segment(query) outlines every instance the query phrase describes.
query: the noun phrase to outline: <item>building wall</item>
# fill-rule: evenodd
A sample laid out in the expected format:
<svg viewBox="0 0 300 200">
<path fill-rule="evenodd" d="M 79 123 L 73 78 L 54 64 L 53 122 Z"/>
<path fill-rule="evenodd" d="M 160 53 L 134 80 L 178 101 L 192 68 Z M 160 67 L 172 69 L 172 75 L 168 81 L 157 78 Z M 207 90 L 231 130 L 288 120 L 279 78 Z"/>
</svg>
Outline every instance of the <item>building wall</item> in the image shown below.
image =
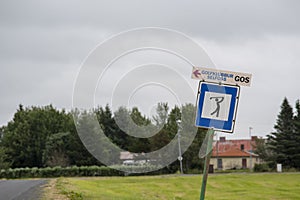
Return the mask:
<svg viewBox="0 0 300 200">
<path fill-rule="evenodd" d="M 222 159 L 222 164 L 223 168 L 222 169 L 224 170 L 236 168 L 234 169 L 242 169 L 242 160 L 244 159 L 248 160 L 246 162 L 246 168 L 250 168 L 250 157 L 235 157 L 229 158 L 231 157 L 221 158 L 219 156 L 219 159 Z M 218 167 L 217 162 L 217 158 L 213 157 L 215 158 L 211 158 L 210 163 L 211 164 L 213 165 L 214 169 L 217 169 Z M 253 168 L 255 163 L 260 163 L 260 161 L 257 157 L 253 157 L 252 160 L 252 168 Z"/>
</svg>

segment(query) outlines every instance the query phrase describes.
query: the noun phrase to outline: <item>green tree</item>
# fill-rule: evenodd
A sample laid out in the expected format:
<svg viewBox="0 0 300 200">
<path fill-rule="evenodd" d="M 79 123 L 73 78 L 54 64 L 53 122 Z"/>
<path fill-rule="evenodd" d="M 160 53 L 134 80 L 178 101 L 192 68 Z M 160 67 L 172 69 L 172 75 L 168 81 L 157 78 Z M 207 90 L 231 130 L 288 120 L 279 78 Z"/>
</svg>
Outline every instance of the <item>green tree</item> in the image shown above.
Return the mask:
<svg viewBox="0 0 300 200">
<path fill-rule="evenodd" d="M 275 161 L 274 154 L 270 149 L 269 147 L 268 149 L 268 144 L 266 140 L 262 138 L 257 138 L 256 137 L 255 142 L 253 145 L 254 153 L 258 155 L 260 159 L 261 159 L 270 163 L 270 164 L 274 164 L 273 162 Z"/>
<path fill-rule="evenodd" d="M 160 128 L 166 125 L 168 117 L 169 108 L 168 103 L 158 103 L 156 110 L 157 115 L 153 117 L 153 121 L 154 120 L 156 124 L 155 125 Z"/>
<path fill-rule="evenodd" d="M 202 129 L 198 129 L 194 126 L 195 106 L 190 104 L 183 105 L 181 109 L 176 105 L 167 116 L 167 120 L 165 117 L 165 113 L 167 110 L 166 104 L 159 104 L 157 112 L 161 114 L 156 115 L 156 124 L 160 126 L 163 121 L 167 121 L 167 124 L 163 126 L 163 127 L 159 133 L 153 137 L 150 138 L 150 141 L 152 150 L 157 150 L 168 144 L 171 140 L 175 139 L 177 142 L 177 134 L 180 127 L 180 131 L 181 139 L 180 137 L 181 148 L 188 147 L 183 156 L 183 163 L 184 171 L 186 172 L 192 169 L 202 169 L 203 165 L 203 161 L 198 156 L 200 148 L 206 133 L 206 130 Z M 171 164 L 168 168 L 179 170 L 179 161 L 177 160 Z M 174 152 L 178 153 L 178 145 L 175 145 Z M 195 137 L 193 141 L 191 141 L 191 137 Z M 168 156 L 167 154 L 162 156 Z"/>
<path fill-rule="evenodd" d="M 296 142 L 296 138 L 294 132 L 294 131 L 293 109 L 290 105 L 287 99 L 285 97 L 281 106 L 281 110 L 277 118 L 277 121 L 274 127 L 276 131 L 274 132 L 270 135 L 268 135 L 268 147 L 274 154 L 274 161 L 275 161 L 284 165 L 282 166 L 289 167 L 295 167 L 295 155 L 297 152 L 297 146 L 300 145 Z"/>
<path fill-rule="evenodd" d="M 130 130 L 130 131 L 135 132 L 135 134 L 139 136 L 144 136 L 140 138 L 134 137 L 128 137 L 129 143 L 131 147 L 131 151 L 136 152 L 142 153 L 143 152 L 149 152 L 150 150 L 150 146 L 149 139 L 147 136 L 148 133 L 152 131 L 150 130 L 154 130 L 150 120 L 145 115 L 144 117 L 140 111 L 139 111 L 137 107 L 133 107 L 130 112 L 130 116 L 134 124 Z"/>
<path fill-rule="evenodd" d="M 116 143 L 123 149 L 132 152 L 142 153 L 143 152 L 148 152 L 150 149 L 149 139 L 147 136 L 151 131 L 152 133 L 154 127 L 149 119 L 141 114 L 137 107 L 133 107 L 131 110 L 124 107 L 120 107 L 114 114 L 114 118 L 116 122 L 118 128 L 114 134 L 116 139 L 112 140 Z"/>
<path fill-rule="evenodd" d="M 294 136 L 295 140 L 294 142 L 295 152 L 293 156 L 294 165 L 296 168 L 300 168 L 300 135 L 300 103 L 297 99 L 295 109 L 296 107 L 296 113 L 294 117 Z"/>
<path fill-rule="evenodd" d="M 86 165 L 86 166 L 95 165 L 104 165 L 96 159 L 103 157 L 107 158 L 111 156 L 109 151 L 104 150 L 100 152 L 99 147 L 102 147 L 102 149 L 106 149 L 107 143 L 104 139 L 106 139 L 99 132 L 98 126 L 99 126 L 98 122 L 95 122 L 93 113 L 91 113 L 95 111 L 82 111 L 77 118 L 76 123 L 77 121 L 76 129 L 79 135 L 72 135 L 71 139 L 75 143 L 69 143 L 68 148 L 68 154 L 70 158 L 72 163 L 79 166 Z M 70 154 L 70 150 L 74 148 L 77 149 Z"/>
<path fill-rule="evenodd" d="M 113 117 L 112 111 L 108 105 L 108 104 L 104 107 L 106 108 L 99 107 L 94 111 L 96 114 L 100 125 L 102 130 L 103 130 L 105 135 L 114 143 L 121 147 L 122 148 L 124 147 L 126 138 L 126 134 L 120 130 Z"/>
<path fill-rule="evenodd" d="M 169 107 L 167 103 L 158 103 L 156 109 L 156 114 L 153 118 L 156 127 L 157 133 L 153 136 L 149 138 L 150 145 L 151 147 L 151 151 L 155 151 L 162 148 L 163 147 L 169 143 L 177 133 L 177 129 L 176 118 L 173 124 L 170 123 L 168 126 L 168 117 Z M 174 114 L 175 111 L 171 110 L 173 111 L 170 112 Z M 180 114 L 180 110 L 179 108 L 179 112 Z M 169 126 L 168 128 L 166 127 Z"/>
<path fill-rule="evenodd" d="M 167 125 L 166 129 L 172 133 L 175 133 L 176 134 L 178 130 L 178 120 L 181 120 L 181 112 L 180 108 L 176 105 L 175 106 L 171 111 L 168 117 L 167 121 Z"/>
<path fill-rule="evenodd" d="M 140 112 L 137 107 L 133 107 L 130 113 L 130 116 L 134 123 L 140 126 L 145 126 L 150 124 L 151 122 L 151 120 L 149 119 Z"/>
<path fill-rule="evenodd" d="M 197 133 L 192 143 L 186 152 L 184 153 L 183 158 L 183 164 L 186 171 L 188 171 L 192 169 L 196 169 L 201 170 L 203 169 L 203 166 L 204 160 L 199 158 L 199 152 L 204 139 L 206 135 L 207 131 L 206 129 L 198 128 L 197 131 Z"/>
<path fill-rule="evenodd" d="M 7 157 L 6 153 L 5 148 L 0 145 L 0 169 L 5 169 L 9 168 L 11 164 L 9 163 Z"/>
<path fill-rule="evenodd" d="M 53 166 L 58 166 L 65 167 L 69 165 L 69 158 L 66 153 L 66 146 L 65 144 L 67 143 L 68 137 L 71 134 L 69 133 L 58 133 L 50 135 L 47 139 L 46 144 L 46 146 L 43 155 L 43 162 L 44 162 L 46 166 L 55 167 Z"/>
<path fill-rule="evenodd" d="M 195 121 L 194 116 L 195 118 L 196 107 L 192 104 L 187 104 L 182 107 L 182 119 L 183 117 L 182 126 L 183 132 L 181 142 L 182 140 L 183 145 L 189 145 L 184 141 L 189 141 L 191 137 L 195 137 L 194 139 L 187 150 L 183 155 L 183 163 L 185 171 L 188 171 L 192 169 L 202 169 L 203 165 L 203 160 L 199 158 L 199 151 L 201 147 L 203 141 L 205 137 L 207 131 L 204 129 L 200 129 L 196 127 L 195 126 Z"/>
<path fill-rule="evenodd" d="M 3 128 L 4 135 L 2 139 L 2 145 L 5 149 L 6 154 L 7 158 L 11 163 L 13 167 L 41 167 L 44 165 L 43 160 L 43 153 L 45 149 L 46 141 L 49 136 L 56 133 L 63 132 L 67 132 L 68 127 L 66 125 L 68 118 L 64 110 L 60 111 L 57 110 L 51 105 L 43 107 L 32 107 L 24 109 L 22 105 L 20 105 L 17 111 L 14 115 L 13 120 L 8 123 L 8 125 Z"/>
<path fill-rule="evenodd" d="M 0 127 L 0 143 L 1 145 L 1 141 L 3 136 L 3 127 Z"/>
</svg>

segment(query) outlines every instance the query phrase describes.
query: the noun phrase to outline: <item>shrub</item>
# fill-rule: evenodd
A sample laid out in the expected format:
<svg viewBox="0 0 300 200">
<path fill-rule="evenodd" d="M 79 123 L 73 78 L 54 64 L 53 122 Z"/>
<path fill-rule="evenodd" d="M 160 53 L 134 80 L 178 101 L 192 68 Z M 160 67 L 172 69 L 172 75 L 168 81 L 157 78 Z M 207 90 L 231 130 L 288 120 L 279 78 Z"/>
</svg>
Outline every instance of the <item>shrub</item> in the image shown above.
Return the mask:
<svg viewBox="0 0 300 200">
<path fill-rule="evenodd" d="M 254 166 L 254 172 L 266 172 L 270 171 L 270 169 L 267 163 L 257 164 L 257 162 Z"/>
<path fill-rule="evenodd" d="M 299 170 L 295 168 L 283 168 L 283 172 L 299 172 Z"/>
</svg>

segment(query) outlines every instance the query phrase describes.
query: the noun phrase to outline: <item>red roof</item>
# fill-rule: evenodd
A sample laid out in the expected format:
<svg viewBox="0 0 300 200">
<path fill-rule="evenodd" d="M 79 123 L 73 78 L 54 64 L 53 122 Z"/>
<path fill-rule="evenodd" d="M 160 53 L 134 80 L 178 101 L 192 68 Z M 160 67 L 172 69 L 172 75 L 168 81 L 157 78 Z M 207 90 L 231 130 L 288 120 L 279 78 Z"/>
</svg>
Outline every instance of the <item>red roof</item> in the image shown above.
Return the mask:
<svg viewBox="0 0 300 200">
<path fill-rule="evenodd" d="M 243 151 L 239 149 L 229 149 L 229 150 L 221 152 L 213 151 L 212 156 L 213 157 L 250 157 L 251 153 L 249 152 Z M 257 155 L 252 153 L 252 156 L 256 157 Z"/>
<path fill-rule="evenodd" d="M 252 151 L 252 157 L 253 156 L 257 156 L 257 155 L 253 153 L 253 150 L 255 150 L 253 146 L 255 144 L 255 140 L 254 138 L 250 139 L 232 140 L 226 140 L 224 136 L 220 141 L 215 142 L 213 149 L 213 151 L 212 156 L 216 157 L 218 153 L 218 157 L 250 157 Z"/>
<path fill-rule="evenodd" d="M 216 149 L 218 145 L 219 152 L 220 151 L 225 151 L 233 148 L 236 149 L 241 149 L 241 147 L 243 144 L 245 152 L 246 151 L 250 151 L 251 149 L 251 144 L 255 144 L 255 142 L 250 140 L 228 140 L 224 142 L 221 142 L 219 141 L 215 143 L 214 149 Z M 253 150 L 253 145 L 252 148 Z"/>
</svg>

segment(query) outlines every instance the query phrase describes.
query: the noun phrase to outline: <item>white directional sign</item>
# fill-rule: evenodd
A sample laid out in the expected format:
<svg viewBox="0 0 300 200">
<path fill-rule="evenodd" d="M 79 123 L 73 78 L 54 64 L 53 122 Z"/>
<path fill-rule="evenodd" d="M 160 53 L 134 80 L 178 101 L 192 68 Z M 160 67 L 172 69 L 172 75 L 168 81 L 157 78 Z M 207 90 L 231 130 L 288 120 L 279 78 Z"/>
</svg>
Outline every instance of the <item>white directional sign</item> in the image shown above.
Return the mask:
<svg viewBox="0 0 300 200">
<path fill-rule="evenodd" d="M 208 128 L 212 128 L 215 130 L 226 132 L 233 132 L 235 122 L 235 118 L 238 101 L 239 95 L 239 86 L 219 85 L 220 84 L 200 82 L 198 99 L 197 106 L 196 122 L 196 126 L 201 127 Z"/>
<path fill-rule="evenodd" d="M 243 86 L 250 86 L 252 77 L 252 74 L 236 72 L 221 70 L 210 68 L 197 67 L 193 67 L 192 76 L 193 79 L 196 79 L 204 81 L 219 83 L 220 83 Z"/>
</svg>

